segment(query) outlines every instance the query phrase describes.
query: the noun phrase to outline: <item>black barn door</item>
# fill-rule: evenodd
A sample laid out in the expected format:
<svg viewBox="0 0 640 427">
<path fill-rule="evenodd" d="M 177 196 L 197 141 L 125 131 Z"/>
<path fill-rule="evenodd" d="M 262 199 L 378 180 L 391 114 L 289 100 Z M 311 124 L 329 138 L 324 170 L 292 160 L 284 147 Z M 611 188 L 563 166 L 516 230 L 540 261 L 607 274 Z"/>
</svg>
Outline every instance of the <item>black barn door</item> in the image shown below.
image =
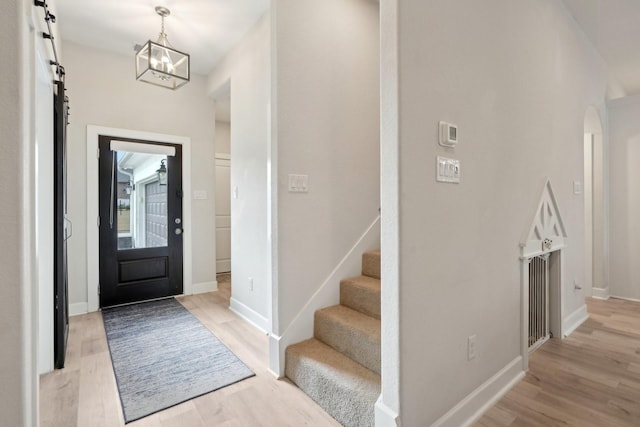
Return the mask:
<svg viewBox="0 0 640 427">
<path fill-rule="evenodd" d="M 69 324 L 68 307 L 67 240 L 71 235 L 70 224 L 67 218 L 67 194 L 66 131 L 68 120 L 68 101 L 65 95 L 64 82 L 58 81 L 55 86 L 54 99 L 54 213 L 54 365 L 57 370 L 64 367 Z"/>
<path fill-rule="evenodd" d="M 99 136 L 99 202 L 100 306 L 105 307 L 172 296 L 183 293 L 182 178 L 182 166 L 181 145 Z"/>
</svg>

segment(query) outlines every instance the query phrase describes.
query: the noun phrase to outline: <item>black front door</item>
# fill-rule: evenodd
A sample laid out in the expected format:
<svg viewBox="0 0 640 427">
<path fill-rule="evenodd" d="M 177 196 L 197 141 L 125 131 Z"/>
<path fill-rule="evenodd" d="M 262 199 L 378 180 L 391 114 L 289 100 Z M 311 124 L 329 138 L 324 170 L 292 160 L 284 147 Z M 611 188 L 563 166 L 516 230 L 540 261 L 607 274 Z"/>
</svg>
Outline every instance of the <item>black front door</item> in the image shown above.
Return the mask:
<svg viewBox="0 0 640 427">
<path fill-rule="evenodd" d="M 99 206 L 100 301 L 100 306 L 104 307 L 166 297 L 183 293 L 182 168 L 181 146 L 154 142 L 104 136 L 99 137 Z"/>
</svg>

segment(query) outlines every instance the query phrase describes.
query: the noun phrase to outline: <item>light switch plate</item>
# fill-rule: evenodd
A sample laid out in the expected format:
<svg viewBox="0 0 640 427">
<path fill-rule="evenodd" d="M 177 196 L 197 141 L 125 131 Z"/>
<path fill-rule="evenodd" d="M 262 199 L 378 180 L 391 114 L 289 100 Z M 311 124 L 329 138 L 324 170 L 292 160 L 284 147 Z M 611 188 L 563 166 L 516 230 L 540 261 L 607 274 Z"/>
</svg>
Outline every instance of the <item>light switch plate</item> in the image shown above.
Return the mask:
<svg viewBox="0 0 640 427">
<path fill-rule="evenodd" d="M 291 192 L 305 193 L 308 192 L 308 175 L 290 174 L 288 176 L 289 181 L 288 184 L 288 191 Z"/>
<path fill-rule="evenodd" d="M 583 186 L 581 181 L 574 181 L 573 184 L 573 191 L 575 195 L 579 195 L 582 194 L 583 190 Z"/>
<path fill-rule="evenodd" d="M 207 198 L 207 192 L 204 190 L 196 190 L 193 192 L 193 196 L 194 200 L 206 200 Z"/>
<path fill-rule="evenodd" d="M 436 181 L 440 182 L 449 183 L 460 183 L 460 178 L 461 172 L 460 161 L 456 159 L 452 159 L 440 156 L 437 156 L 436 169 Z"/>
</svg>

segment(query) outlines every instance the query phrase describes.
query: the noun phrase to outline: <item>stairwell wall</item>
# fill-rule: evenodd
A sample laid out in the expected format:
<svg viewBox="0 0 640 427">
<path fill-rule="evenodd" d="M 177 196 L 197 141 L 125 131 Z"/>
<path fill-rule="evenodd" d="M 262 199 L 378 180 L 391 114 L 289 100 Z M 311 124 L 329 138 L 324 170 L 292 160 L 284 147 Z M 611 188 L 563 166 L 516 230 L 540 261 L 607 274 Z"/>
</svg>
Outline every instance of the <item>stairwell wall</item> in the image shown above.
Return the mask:
<svg viewBox="0 0 640 427">
<path fill-rule="evenodd" d="M 230 90 L 231 103 L 230 140 L 232 198 L 231 203 L 231 265 L 233 280 L 230 307 L 265 332 L 270 332 L 270 296 L 271 284 L 269 272 L 270 260 L 269 256 L 268 211 L 269 172 L 270 68 L 270 14 L 266 13 L 253 28 L 207 77 L 207 94 L 214 97 L 219 91 Z M 251 288 L 250 278 L 254 281 Z M 237 196 L 233 194 L 237 188 Z"/>
<path fill-rule="evenodd" d="M 376 218 L 379 206 L 379 14 L 377 2 L 366 0 L 328 0 L 319 2 L 310 0 L 272 0 L 274 49 L 273 78 L 273 145 L 277 147 L 277 252 L 277 302 L 274 334 L 283 333 L 300 311 Z M 288 174 L 304 174 L 309 176 L 309 191 L 305 193 L 288 193 Z"/>
<path fill-rule="evenodd" d="M 398 81 L 382 81 L 383 91 L 398 83 L 399 137 L 382 140 L 382 149 L 397 147 L 399 171 L 395 188 L 393 179 L 383 181 L 381 190 L 399 198 L 399 224 L 386 224 L 383 211 L 383 237 L 398 227 L 398 293 L 400 341 L 400 412 L 403 425 L 462 425 L 520 376 L 521 312 L 519 242 L 538 201 L 540 186 L 547 176 L 551 179 L 570 240 L 563 254 L 563 299 L 565 320 L 584 310 L 584 292 L 573 288 L 574 278 L 579 285 L 584 280 L 584 200 L 573 192 L 573 181 L 583 181 L 584 114 L 591 103 L 605 116 L 606 71 L 604 63 L 560 1 L 547 0 L 506 1 L 414 1 L 380 0 L 384 11 L 390 2 L 397 7 Z M 461 160 L 461 184 L 435 183 L 437 154 Z M 438 123 L 441 119 L 459 125 L 460 142 L 454 150 L 438 146 Z M 467 360 L 468 337 L 476 335 L 476 358 Z M 388 374 L 383 365 L 383 396 Z"/>
</svg>

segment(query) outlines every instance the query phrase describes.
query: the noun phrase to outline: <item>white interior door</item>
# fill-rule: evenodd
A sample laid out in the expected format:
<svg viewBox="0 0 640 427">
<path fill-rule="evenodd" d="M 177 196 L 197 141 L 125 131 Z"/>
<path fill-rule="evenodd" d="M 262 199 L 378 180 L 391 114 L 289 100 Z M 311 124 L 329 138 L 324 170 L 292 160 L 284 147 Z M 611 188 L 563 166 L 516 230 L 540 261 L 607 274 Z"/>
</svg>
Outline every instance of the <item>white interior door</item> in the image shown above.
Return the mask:
<svg viewBox="0 0 640 427">
<path fill-rule="evenodd" d="M 216 273 L 231 272 L 231 221 L 230 156 L 226 155 L 216 154 L 215 182 L 216 188 L 215 196 L 216 208 Z"/>
</svg>

